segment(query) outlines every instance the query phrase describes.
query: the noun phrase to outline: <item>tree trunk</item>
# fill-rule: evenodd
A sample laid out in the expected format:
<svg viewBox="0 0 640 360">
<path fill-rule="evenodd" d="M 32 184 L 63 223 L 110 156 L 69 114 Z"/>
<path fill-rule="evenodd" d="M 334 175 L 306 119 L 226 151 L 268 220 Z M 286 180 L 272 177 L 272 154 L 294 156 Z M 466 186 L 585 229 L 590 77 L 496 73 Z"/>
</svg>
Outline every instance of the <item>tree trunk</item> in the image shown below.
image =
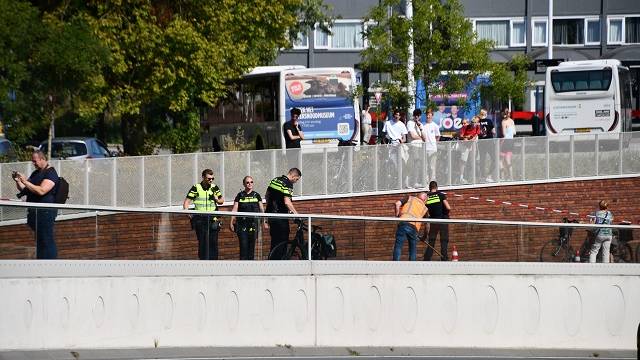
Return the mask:
<svg viewBox="0 0 640 360">
<path fill-rule="evenodd" d="M 123 114 L 121 117 L 121 128 L 124 152 L 127 155 L 135 156 L 140 155 L 146 155 L 144 144 L 146 132 L 146 128 L 144 122 L 144 117 L 139 114 Z"/>
</svg>

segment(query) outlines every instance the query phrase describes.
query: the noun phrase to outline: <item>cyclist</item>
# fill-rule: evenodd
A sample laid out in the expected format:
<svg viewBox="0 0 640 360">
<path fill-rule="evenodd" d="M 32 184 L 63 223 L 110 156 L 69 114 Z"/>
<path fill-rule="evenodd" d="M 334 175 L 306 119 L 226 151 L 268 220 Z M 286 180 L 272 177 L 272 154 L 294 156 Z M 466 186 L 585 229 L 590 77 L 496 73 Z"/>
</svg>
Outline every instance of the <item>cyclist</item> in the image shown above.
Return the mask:
<svg viewBox="0 0 640 360">
<path fill-rule="evenodd" d="M 603 257 L 602 261 L 605 263 L 609 263 L 610 251 L 610 247 L 612 239 L 612 232 L 611 228 L 598 228 L 593 231 L 594 240 L 590 250 L 589 263 L 596 263 L 596 258 L 601 246 L 603 249 Z M 592 223 L 599 224 L 612 224 L 613 218 L 612 212 L 607 210 L 608 208 L 608 202 L 602 199 L 599 203 L 599 210 L 595 212 L 594 217 L 590 219 Z"/>
<path fill-rule="evenodd" d="M 267 213 L 291 213 L 296 214 L 298 213 L 292 203 L 293 190 L 293 186 L 301 177 L 301 171 L 297 168 L 291 168 L 286 175 L 272 179 L 266 191 L 265 196 L 267 205 L 266 210 Z M 270 231 L 271 241 L 270 249 L 273 250 L 279 244 L 288 240 L 289 232 L 289 221 L 285 218 L 269 218 L 268 222 Z M 282 254 L 272 254 L 278 259 L 282 258 Z"/>
<path fill-rule="evenodd" d="M 239 240 L 240 250 L 240 260 L 253 260 L 256 236 L 260 221 L 257 217 L 239 217 L 236 222 L 236 217 L 232 215 L 229 227 L 232 232 L 236 232 Z M 260 194 L 253 190 L 254 186 L 254 179 L 250 176 L 245 176 L 243 180 L 244 190 L 238 193 L 235 197 L 232 212 L 248 212 L 263 213 L 264 211 Z M 268 224 L 264 221 L 264 228 L 268 230 Z"/>
</svg>

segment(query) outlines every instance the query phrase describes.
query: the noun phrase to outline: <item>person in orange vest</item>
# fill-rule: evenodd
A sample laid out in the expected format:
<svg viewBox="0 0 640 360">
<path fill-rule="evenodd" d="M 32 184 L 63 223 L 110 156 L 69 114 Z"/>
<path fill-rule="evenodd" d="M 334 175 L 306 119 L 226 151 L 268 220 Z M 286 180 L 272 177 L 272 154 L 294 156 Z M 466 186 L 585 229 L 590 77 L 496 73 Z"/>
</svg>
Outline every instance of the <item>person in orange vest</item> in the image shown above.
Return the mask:
<svg viewBox="0 0 640 360">
<path fill-rule="evenodd" d="M 396 237 L 393 253 L 393 261 L 400 261 L 402 247 L 407 238 L 409 242 L 409 258 L 411 262 L 416 260 L 418 233 L 423 223 L 419 222 L 402 221 L 397 224 Z M 405 219 L 420 219 L 424 217 L 427 212 L 427 208 L 425 204 L 428 195 L 422 191 L 417 197 L 413 196 L 408 196 L 401 200 L 395 202 L 395 216 Z"/>
</svg>

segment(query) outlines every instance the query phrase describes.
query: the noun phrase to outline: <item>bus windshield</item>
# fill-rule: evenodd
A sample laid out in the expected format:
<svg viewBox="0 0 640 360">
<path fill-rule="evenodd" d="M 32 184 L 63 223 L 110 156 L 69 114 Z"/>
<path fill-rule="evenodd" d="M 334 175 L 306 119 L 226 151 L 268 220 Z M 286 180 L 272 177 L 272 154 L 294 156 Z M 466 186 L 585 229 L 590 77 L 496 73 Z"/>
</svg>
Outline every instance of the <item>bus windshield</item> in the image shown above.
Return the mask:
<svg viewBox="0 0 640 360">
<path fill-rule="evenodd" d="M 575 71 L 551 71 L 551 80 L 553 88 L 556 93 L 579 91 L 605 91 L 609 89 L 612 78 L 612 72 L 611 67 L 599 70 Z"/>
</svg>

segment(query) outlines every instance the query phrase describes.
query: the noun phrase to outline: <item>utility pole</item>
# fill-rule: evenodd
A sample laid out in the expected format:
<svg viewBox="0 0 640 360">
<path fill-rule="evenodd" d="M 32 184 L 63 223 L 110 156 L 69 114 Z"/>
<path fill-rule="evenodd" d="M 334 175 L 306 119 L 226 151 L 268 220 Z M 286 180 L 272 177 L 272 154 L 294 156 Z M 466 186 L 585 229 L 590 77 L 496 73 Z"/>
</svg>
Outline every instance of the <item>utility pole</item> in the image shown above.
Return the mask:
<svg viewBox="0 0 640 360">
<path fill-rule="evenodd" d="M 548 11 L 547 32 L 548 54 L 548 56 L 547 54 L 548 59 L 553 59 L 553 0 L 548 0 Z"/>
<path fill-rule="evenodd" d="M 407 73 L 408 79 L 407 86 L 407 90 L 409 102 L 409 107 L 407 115 L 407 118 L 410 119 L 415 108 L 416 103 L 415 100 L 415 89 L 416 87 L 414 75 L 414 56 L 413 28 L 412 24 L 413 12 L 412 0 L 406 0 L 406 8 L 405 10 L 406 18 L 410 25 L 409 30 L 408 60 L 407 63 Z"/>
</svg>

